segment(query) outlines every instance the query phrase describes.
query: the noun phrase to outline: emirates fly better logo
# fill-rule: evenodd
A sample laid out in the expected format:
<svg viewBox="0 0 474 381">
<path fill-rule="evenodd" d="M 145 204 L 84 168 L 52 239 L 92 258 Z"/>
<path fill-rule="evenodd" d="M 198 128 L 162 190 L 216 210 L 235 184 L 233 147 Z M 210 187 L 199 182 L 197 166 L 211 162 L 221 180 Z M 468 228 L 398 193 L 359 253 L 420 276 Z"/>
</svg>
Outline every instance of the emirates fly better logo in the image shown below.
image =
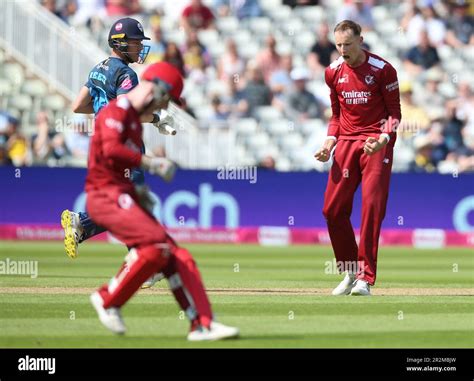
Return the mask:
<svg viewBox="0 0 474 381">
<path fill-rule="evenodd" d="M 353 90 L 351 91 L 342 91 L 342 95 L 344 99 L 346 104 L 366 104 L 368 103 L 368 99 L 371 95 L 371 91 L 359 91 Z"/>
</svg>

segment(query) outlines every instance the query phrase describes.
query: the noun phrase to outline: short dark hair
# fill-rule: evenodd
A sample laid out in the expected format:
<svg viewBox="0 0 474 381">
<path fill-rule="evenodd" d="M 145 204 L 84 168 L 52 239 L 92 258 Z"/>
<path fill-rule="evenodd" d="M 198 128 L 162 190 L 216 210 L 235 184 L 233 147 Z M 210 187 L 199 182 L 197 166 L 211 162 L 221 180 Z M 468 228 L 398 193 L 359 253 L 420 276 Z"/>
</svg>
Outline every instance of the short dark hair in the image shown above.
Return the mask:
<svg viewBox="0 0 474 381">
<path fill-rule="evenodd" d="M 361 34 L 361 26 L 353 21 L 349 20 L 344 20 L 340 22 L 335 26 L 334 33 L 338 31 L 352 30 L 354 34 L 354 36 L 360 36 Z"/>
</svg>

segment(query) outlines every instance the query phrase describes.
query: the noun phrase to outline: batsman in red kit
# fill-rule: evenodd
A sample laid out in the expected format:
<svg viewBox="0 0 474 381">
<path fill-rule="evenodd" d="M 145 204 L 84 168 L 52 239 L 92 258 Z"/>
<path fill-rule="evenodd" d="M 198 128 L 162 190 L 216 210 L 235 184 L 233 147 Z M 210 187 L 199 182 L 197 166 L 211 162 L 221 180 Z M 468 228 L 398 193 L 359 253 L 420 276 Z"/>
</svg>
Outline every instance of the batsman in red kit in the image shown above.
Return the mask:
<svg viewBox="0 0 474 381">
<path fill-rule="evenodd" d="M 328 161 L 334 146 L 333 164 L 330 171 L 324 201 L 323 213 L 327 221 L 330 238 L 340 272 L 346 272 L 345 279 L 333 290 L 332 295 L 370 295 L 370 286 L 374 285 L 376 279 L 378 244 L 381 226 L 386 210 L 396 132 L 401 116 L 398 83 L 396 70 L 382 58 L 362 49 L 361 27 L 352 21 L 346 20 L 336 25 L 334 32 L 336 46 L 341 57 L 330 65 L 325 72 L 325 80 L 331 91 L 332 117 L 329 124 L 327 137 L 321 149 L 316 152 L 315 158 L 323 162 Z M 357 244 L 350 219 L 354 195 L 360 183 L 362 187 L 362 211 L 359 247 Z"/>
<path fill-rule="evenodd" d="M 158 174 L 166 178 L 171 176 L 169 160 L 150 157 L 141 152 L 142 127 L 139 116 L 149 114 L 158 109 L 166 109 L 170 100 L 178 102 L 183 86 L 183 80 L 177 69 L 170 64 L 161 62 L 151 65 L 144 71 L 141 83 L 124 96 L 112 101 L 98 113 L 89 154 L 88 174 L 86 179 L 87 211 L 93 220 L 131 248 L 127 256 L 126 264 L 110 282 L 91 295 L 91 301 L 96 310 L 103 325 L 115 333 L 123 334 L 126 329 L 119 310 L 150 276 L 161 271 L 167 279 L 176 300 L 191 322 L 191 328 L 187 338 L 191 341 L 216 340 L 238 336 L 238 329 L 214 322 L 211 307 L 198 268 L 189 252 L 180 246 L 168 235 L 163 227 L 140 203 L 140 199 L 130 178 L 131 169 L 140 167 L 154 174 Z"/>
</svg>

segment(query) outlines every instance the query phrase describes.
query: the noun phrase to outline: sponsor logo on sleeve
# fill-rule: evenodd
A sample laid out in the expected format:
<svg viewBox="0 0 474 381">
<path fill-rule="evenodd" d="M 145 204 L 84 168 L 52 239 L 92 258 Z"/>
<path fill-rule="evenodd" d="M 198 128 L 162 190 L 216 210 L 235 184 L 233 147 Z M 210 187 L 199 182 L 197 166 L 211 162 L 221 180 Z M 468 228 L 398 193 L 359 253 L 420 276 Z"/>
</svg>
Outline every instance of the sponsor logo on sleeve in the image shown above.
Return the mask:
<svg viewBox="0 0 474 381">
<path fill-rule="evenodd" d="M 386 89 L 390 92 L 396 89 L 398 89 L 399 85 L 398 81 L 394 81 L 396 82 L 391 83 L 387 85 L 386 84 Z"/>
<path fill-rule="evenodd" d="M 123 81 L 122 82 L 120 88 L 126 90 L 130 90 L 132 87 L 133 86 L 132 81 L 128 75 L 127 75 Z"/>
</svg>

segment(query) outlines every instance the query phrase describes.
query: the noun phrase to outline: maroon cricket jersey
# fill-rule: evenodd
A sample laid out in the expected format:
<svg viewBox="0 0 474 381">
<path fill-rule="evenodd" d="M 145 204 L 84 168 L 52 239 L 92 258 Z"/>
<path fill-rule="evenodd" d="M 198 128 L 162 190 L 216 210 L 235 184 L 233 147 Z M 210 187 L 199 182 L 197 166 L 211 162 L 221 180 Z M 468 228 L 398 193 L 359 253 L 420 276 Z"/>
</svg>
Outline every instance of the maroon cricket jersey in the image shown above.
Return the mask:
<svg viewBox="0 0 474 381">
<path fill-rule="evenodd" d="M 365 62 L 356 67 L 348 66 L 341 57 L 325 69 L 325 80 L 331 91 L 331 101 L 332 115 L 328 129 L 328 136 L 333 136 L 338 139 L 351 140 L 365 140 L 370 136 L 377 138 L 382 133 L 389 133 L 391 145 L 395 143 L 396 135 L 396 128 L 401 118 L 399 89 L 396 71 L 391 64 L 376 55 L 364 50 L 366 57 Z"/>
<path fill-rule="evenodd" d="M 125 193 L 131 193 L 134 187 L 131 181 L 131 169 L 139 167 L 142 155 L 140 148 L 142 143 L 142 126 L 137 112 L 131 105 L 127 98 L 123 97 L 112 101 L 98 113 L 95 123 L 95 130 L 90 145 L 88 164 L 88 171 L 85 188 L 86 192 L 109 186 L 115 186 Z"/>
</svg>

